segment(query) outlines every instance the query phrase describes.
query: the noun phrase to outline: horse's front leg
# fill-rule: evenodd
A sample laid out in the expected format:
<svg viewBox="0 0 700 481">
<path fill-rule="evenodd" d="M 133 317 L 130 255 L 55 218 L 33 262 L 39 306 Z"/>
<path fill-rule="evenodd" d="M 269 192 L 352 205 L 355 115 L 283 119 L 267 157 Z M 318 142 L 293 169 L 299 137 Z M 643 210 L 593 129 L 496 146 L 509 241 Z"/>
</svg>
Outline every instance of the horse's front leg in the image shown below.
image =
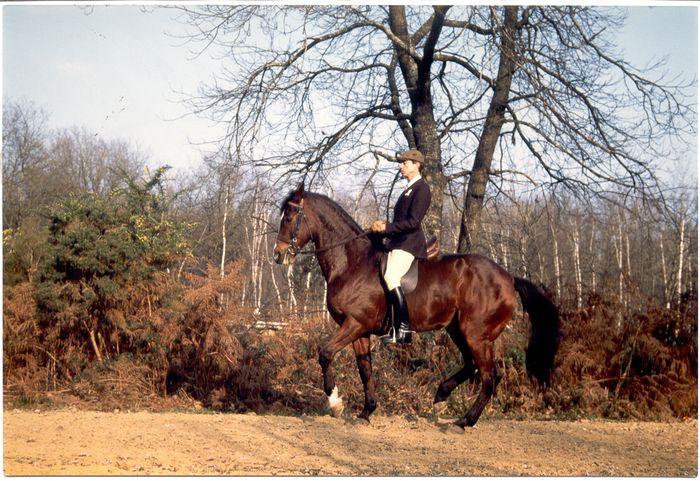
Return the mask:
<svg viewBox="0 0 700 481">
<path fill-rule="evenodd" d="M 342 413 L 344 405 L 341 397 L 339 396 L 331 364 L 336 354 L 346 346 L 360 337 L 363 333 L 361 324 L 351 317 L 347 317 L 344 321 L 340 328 L 332 337 L 327 344 L 320 349 L 319 357 L 319 361 L 322 371 L 324 386 L 324 391 L 328 398 L 329 405 L 331 412 L 335 417 L 339 417 Z"/>
<path fill-rule="evenodd" d="M 358 339 L 353 342 L 353 348 L 355 352 L 358 368 L 364 389 L 365 397 L 365 402 L 363 410 L 358 417 L 369 421 L 369 416 L 375 411 L 377 403 L 375 396 L 375 389 L 374 380 L 372 376 L 372 371 L 371 354 L 370 349 L 371 347 L 369 334 Z"/>
</svg>

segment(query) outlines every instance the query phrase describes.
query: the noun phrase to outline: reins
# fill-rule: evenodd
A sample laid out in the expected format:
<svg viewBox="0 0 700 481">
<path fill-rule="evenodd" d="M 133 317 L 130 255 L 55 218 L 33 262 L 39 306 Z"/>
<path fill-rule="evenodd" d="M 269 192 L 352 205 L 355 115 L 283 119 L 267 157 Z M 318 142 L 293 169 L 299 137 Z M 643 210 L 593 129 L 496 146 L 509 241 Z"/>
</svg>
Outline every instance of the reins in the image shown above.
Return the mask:
<svg viewBox="0 0 700 481">
<path fill-rule="evenodd" d="M 317 249 L 308 251 L 299 251 L 297 254 L 309 255 L 321 253 L 331 249 L 345 244 L 357 239 L 368 235 L 370 231 L 364 231 L 361 233 L 356 235 L 339 242 L 337 242 L 329 246 L 325 247 L 321 249 Z"/>
<path fill-rule="evenodd" d="M 308 221 L 304 213 L 304 208 L 302 203 L 295 203 L 290 201 L 287 203 L 298 209 L 298 212 L 295 224 L 292 230 L 292 237 L 290 240 L 284 239 L 279 239 L 288 243 L 294 255 L 315 255 L 321 253 L 348 243 L 359 238 L 366 236 L 371 232 L 368 230 L 322 248 L 304 251 L 299 250 L 297 246 L 297 233 L 302 219 L 308 223 Z"/>
</svg>

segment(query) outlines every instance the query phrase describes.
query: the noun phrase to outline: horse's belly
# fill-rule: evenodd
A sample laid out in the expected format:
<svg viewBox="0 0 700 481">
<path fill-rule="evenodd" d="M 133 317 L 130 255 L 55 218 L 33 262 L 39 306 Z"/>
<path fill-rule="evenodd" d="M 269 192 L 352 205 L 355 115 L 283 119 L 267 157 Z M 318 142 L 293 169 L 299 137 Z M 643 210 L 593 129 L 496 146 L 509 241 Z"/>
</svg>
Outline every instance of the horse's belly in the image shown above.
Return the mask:
<svg viewBox="0 0 700 481">
<path fill-rule="evenodd" d="M 422 295 L 416 296 L 412 300 L 409 294 L 408 300 L 409 314 L 412 329 L 418 331 L 426 331 L 438 329 L 447 326 L 452 320 L 457 312 L 455 299 L 452 292 L 437 295 L 432 297 Z"/>
</svg>

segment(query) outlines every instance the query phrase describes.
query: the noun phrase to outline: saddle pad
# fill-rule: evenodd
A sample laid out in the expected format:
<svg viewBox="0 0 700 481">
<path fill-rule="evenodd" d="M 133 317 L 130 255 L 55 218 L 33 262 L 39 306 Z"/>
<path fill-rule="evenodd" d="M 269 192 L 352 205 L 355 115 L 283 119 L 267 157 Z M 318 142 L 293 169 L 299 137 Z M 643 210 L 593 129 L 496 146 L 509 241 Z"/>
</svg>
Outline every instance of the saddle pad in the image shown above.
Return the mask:
<svg viewBox="0 0 700 481">
<path fill-rule="evenodd" d="M 418 259 L 415 257 L 407 273 L 402 277 L 401 282 L 401 286 L 405 295 L 415 290 L 418 280 Z M 388 255 L 383 253 L 380 260 L 380 271 L 383 277 L 386 270 L 387 261 Z"/>
</svg>

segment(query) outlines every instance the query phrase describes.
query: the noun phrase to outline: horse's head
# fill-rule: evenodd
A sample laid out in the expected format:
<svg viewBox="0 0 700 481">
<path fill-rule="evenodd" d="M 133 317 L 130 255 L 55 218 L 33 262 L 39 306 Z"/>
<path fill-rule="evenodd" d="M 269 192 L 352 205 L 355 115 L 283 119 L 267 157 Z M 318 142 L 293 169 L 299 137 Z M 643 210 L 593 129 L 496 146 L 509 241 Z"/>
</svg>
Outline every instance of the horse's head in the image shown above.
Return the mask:
<svg viewBox="0 0 700 481">
<path fill-rule="evenodd" d="M 274 261 L 280 264 L 287 265 L 293 264 L 296 256 L 301 248 L 308 243 L 311 238 L 311 234 L 309 226 L 309 222 L 304 213 L 304 187 L 302 182 L 296 190 L 291 193 L 283 203 L 281 208 L 282 212 L 279 229 L 273 256 Z"/>
</svg>

